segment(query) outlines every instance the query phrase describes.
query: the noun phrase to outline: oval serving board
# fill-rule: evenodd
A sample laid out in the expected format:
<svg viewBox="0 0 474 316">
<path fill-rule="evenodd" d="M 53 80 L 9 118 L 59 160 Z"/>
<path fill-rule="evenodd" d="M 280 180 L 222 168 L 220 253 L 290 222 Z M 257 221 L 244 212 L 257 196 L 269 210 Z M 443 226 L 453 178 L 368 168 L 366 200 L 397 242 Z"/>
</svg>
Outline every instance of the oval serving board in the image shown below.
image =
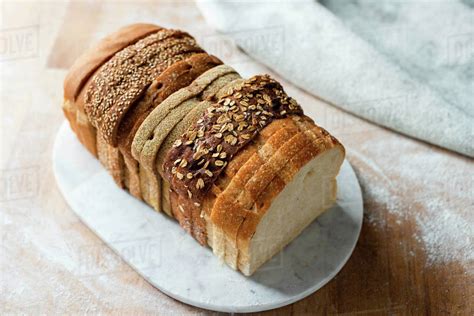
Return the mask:
<svg viewBox="0 0 474 316">
<path fill-rule="evenodd" d="M 65 121 L 57 134 L 53 150 L 53 165 L 55 176 L 61 192 L 72 209 L 87 226 L 93 231 L 127 263 L 154 286 L 166 294 L 184 303 L 211 310 L 226 312 L 256 312 L 280 307 L 302 299 L 320 289 L 338 273 L 349 258 L 356 244 L 362 224 L 363 204 L 360 186 L 352 168 L 346 159 L 338 176 L 338 194 L 336 204 L 305 229 L 292 243 L 263 266 L 252 277 L 246 277 L 223 264 L 212 253 L 211 249 L 202 247 L 173 220 L 159 213 L 119 188 L 98 161 L 84 149 Z"/>
</svg>

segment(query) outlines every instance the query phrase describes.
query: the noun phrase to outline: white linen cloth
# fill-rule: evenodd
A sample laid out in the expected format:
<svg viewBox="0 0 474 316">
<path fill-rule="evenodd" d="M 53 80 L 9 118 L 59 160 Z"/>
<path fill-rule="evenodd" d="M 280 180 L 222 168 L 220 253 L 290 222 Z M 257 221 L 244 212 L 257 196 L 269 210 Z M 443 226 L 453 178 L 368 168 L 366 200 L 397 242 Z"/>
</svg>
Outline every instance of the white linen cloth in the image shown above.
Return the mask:
<svg viewBox="0 0 474 316">
<path fill-rule="evenodd" d="M 327 0 L 320 3 L 309 0 L 287 1 L 242 1 L 198 0 L 198 6 L 208 23 L 219 31 L 233 38 L 238 46 L 250 55 L 299 87 L 354 114 L 410 136 L 474 157 L 474 14 L 473 5 L 467 1 L 411 1 L 406 2 L 380 1 L 347 1 Z"/>
</svg>

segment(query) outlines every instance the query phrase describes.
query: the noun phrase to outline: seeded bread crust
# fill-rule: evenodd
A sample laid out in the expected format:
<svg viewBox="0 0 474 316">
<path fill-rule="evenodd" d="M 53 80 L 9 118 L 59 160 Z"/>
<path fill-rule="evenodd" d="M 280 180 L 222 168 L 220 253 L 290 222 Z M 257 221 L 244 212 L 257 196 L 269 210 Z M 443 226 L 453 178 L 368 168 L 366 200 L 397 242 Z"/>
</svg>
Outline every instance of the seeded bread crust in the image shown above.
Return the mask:
<svg viewBox="0 0 474 316">
<path fill-rule="evenodd" d="M 127 111 L 145 92 L 148 87 L 157 76 L 174 63 L 189 57 L 194 53 L 203 51 L 195 42 L 195 40 L 186 33 L 172 30 L 160 30 L 115 54 L 94 77 L 86 93 L 85 100 L 85 109 L 90 121 L 95 127 L 100 129 L 107 142 L 113 146 L 117 146 L 117 131 L 121 121 Z"/>
<path fill-rule="evenodd" d="M 202 115 L 206 109 L 210 106 L 213 99 L 218 98 L 219 95 L 223 93 L 229 85 L 238 84 L 242 80 L 238 74 L 234 73 L 229 73 L 213 81 L 198 97 L 196 106 L 176 125 L 166 138 L 157 154 L 156 165 L 158 171 L 160 175 L 163 175 L 163 171 L 162 166 L 167 153 L 175 141 L 193 125 Z M 173 216 L 177 218 L 180 223 L 183 222 L 178 218 L 182 218 L 181 213 L 175 214 L 172 212 L 177 210 L 176 208 L 172 209 L 170 199 L 170 184 L 166 181 L 162 181 L 162 209 L 168 214 L 173 214 Z"/>
<path fill-rule="evenodd" d="M 93 75 L 96 70 L 118 52 L 142 38 L 147 36 L 160 30 L 162 28 L 155 25 L 139 23 L 124 27 L 106 37 L 81 55 L 74 63 L 71 67 L 64 81 L 64 98 L 68 100 L 75 101 L 86 81 Z"/>
<path fill-rule="evenodd" d="M 84 107 L 87 111 L 92 105 L 96 110 L 100 105 L 89 103 L 91 94 L 94 90 L 99 82 L 102 88 L 108 88 L 105 83 L 101 81 L 101 76 L 106 76 L 114 82 L 118 79 L 118 81 L 125 84 L 125 89 L 121 92 L 128 96 L 133 95 L 133 91 L 138 91 L 136 86 L 130 88 L 126 85 L 129 78 L 123 75 L 123 58 L 127 58 L 128 62 L 140 64 L 140 54 L 143 50 L 147 50 L 147 54 L 141 57 L 150 59 L 155 56 L 154 61 L 147 65 L 150 68 L 144 73 L 158 74 L 165 70 L 169 65 L 193 55 L 195 51 L 200 53 L 201 49 L 194 45 L 194 40 L 184 32 L 176 31 L 161 30 L 150 35 L 139 41 L 135 44 L 127 47 L 118 53 L 110 60 L 99 69 L 97 74 L 90 78 L 87 85 L 87 89 L 80 93 L 81 98 L 77 102 L 85 102 Z M 100 133 L 96 134 L 104 138 L 109 145 L 108 152 L 109 152 L 108 159 L 104 163 L 119 187 L 123 188 L 126 181 L 129 191 L 136 197 L 141 198 L 140 182 L 136 166 L 130 156 L 124 156 L 122 152 L 110 143 L 110 139 L 105 136 L 107 131 L 100 127 Z M 117 101 L 122 105 L 124 110 L 128 106 L 132 106 L 136 100 L 146 91 L 147 84 L 140 86 L 140 92 L 132 97 L 126 98 L 127 102 Z M 107 69 L 113 69 L 119 73 L 118 77 L 113 77 Z M 123 111 L 123 115 L 117 118 L 114 122 L 115 126 L 120 123 L 121 118 L 127 113 Z M 132 62 L 131 56 L 136 57 Z M 112 106 L 112 112 L 116 109 Z M 106 89 L 105 93 L 111 92 Z M 128 93 L 132 90 L 132 94 Z"/>
<path fill-rule="evenodd" d="M 205 72 L 210 69 L 223 63 L 215 57 L 204 53 L 198 53 L 185 60 L 176 62 L 160 74 L 157 77 L 148 88 L 142 99 L 130 108 L 120 124 L 118 132 L 118 146 L 127 154 L 132 158 L 131 147 L 136 132 L 149 113 L 170 95 L 182 88 L 187 87 L 192 81 Z"/>
<path fill-rule="evenodd" d="M 168 153 L 163 165 L 164 176 L 178 194 L 189 197 L 199 204 L 205 196 L 212 184 L 235 154 L 255 137 L 257 133 L 275 119 L 283 118 L 291 114 L 303 114 L 302 109 L 294 100 L 287 96 L 280 84 L 268 76 L 255 76 L 229 91 L 226 95 L 213 104 L 193 128 L 179 138 Z"/>
<path fill-rule="evenodd" d="M 164 174 L 163 165 L 167 154 L 172 147 L 175 141 L 193 126 L 210 106 L 214 103 L 212 100 L 220 97 L 228 89 L 239 84 L 242 79 L 237 73 L 233 72 L 222 76 L 213 81 L 210 85 L 205 88 L 202 93 L 190 100 L 186 101 L 195 103 L 194 107 L 188 112 L 185 115 L 174 127 L 169 133 L 161 145 L 157 154 L 156 165 L 158 172 L 162 175 Z"/>
</svg>

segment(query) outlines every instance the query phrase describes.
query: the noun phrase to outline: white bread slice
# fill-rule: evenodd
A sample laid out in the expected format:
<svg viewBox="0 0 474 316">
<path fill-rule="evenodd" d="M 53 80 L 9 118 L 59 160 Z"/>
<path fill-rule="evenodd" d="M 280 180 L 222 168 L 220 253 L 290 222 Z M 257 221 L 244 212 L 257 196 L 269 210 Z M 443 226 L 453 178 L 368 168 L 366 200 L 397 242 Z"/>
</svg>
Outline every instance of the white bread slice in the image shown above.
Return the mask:
<svg viewBox="0 0 474 316">
<path fill-rule="evenodd" d="M 239 250 L 238 268 L 243 274 L 248 276 L 254 273 L 260 266 L 279 252 L 302 232 L 312 222 L 335 202 L 337 189 L 336 177 L 344 158 L 344 151 L 342 146 L 336 146 L 315 157 L 302 168 L 298 172 L 271 204 L 269 208 L 261 219 L 253 236 L 247 246 Z"/>
<path fill-rule="evenodd" d="M 338 141 L 331 136 L 323 129 L 317 126 L 307 117 L 300 118 L 294 117 L 273 122 L 262 131 L 255 141 L 240 152 L 234 157 L 229 165 L 233 170 L 222 175 L 219 182 L 213 189 L 213 196 L 205 208 L 208 231 L 212 231 L 212 239 L 207 242 L 213 249 L 214 254 L 234 269 L 239 269 L 239 261 L 245 261 L 252 238 L 255 234 L 259 224 L 277 198 L 303 167 L 327 151 L 335 147 L 339 148 L 342 158 L 345 151 Z M 334 162 L 334 178 L 342 160 Z"/>
</svg>

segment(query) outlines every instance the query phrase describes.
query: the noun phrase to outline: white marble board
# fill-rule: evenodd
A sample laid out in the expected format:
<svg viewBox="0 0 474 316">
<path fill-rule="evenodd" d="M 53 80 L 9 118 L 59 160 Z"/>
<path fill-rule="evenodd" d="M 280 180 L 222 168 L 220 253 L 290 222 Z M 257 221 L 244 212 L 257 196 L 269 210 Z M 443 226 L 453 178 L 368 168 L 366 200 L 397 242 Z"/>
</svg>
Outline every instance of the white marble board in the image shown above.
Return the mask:
<svg viewBox="0 0 474 316">
<path fill-rule="evenodd" d="M 223 264 L 212 253 L 210 249 L 202 247 L 173 220 L 154 211 L 148 206 L 117 187 L 100 163 L 81 146 L 66 121 L 59 130 L 53 149 L 53 166 L 58 185 L 67 202 L 80 219 L 134 269 L 154 286 L 171 297 L 188 304 L 207 309 L 226 312 L 256 312 L 280 307 L 297 301 L 313 293 L 327 283 L 338 273 L 349 258 L 356 244 L 362 224 L 363 204 L 359 183 L 350 164 L 345 160 L 338 178 L 338 193 L 336 205 L 321 216 L 287 247 L 263 266 L 252 277 L 246 277 Z"/>
</svg>

